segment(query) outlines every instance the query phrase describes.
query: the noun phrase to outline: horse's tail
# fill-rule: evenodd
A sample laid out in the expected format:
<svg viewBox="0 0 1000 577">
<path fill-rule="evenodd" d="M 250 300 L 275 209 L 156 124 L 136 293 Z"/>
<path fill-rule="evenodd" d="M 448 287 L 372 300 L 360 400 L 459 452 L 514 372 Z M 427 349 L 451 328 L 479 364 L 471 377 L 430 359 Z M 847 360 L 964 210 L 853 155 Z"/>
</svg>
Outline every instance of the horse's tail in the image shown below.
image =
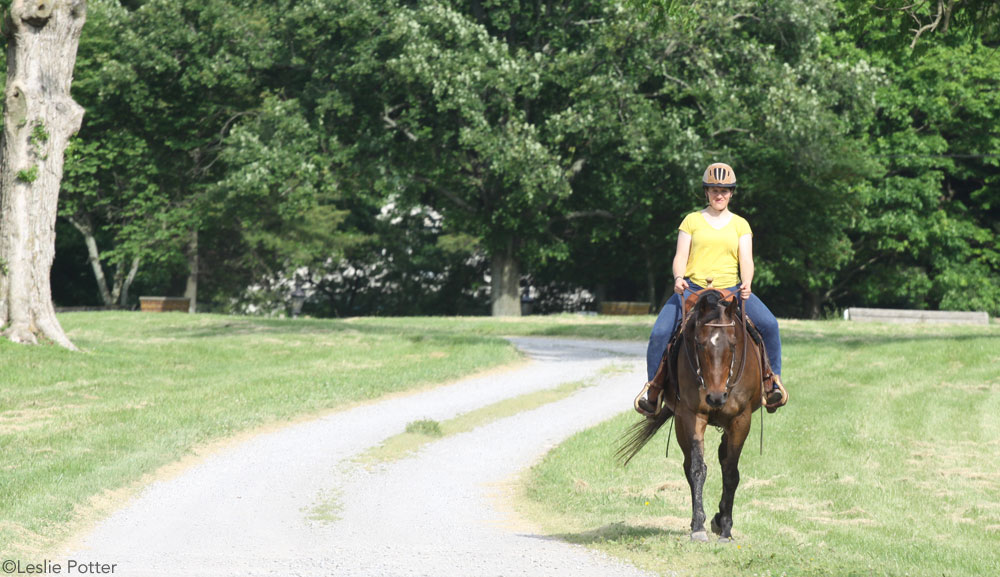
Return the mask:
<svg viewBox="0 0 1000 577">
<path fill-rule="evenodd" d="M 619 439 L 621 443 L 615 454 L 616 459 L 625 467 L 633 457 L 637 455 L 659 430 L 673 415 L 669 409 L 664 408 L 660 414 L 654 417 L 649 417 L 632 425 Z"/>
</svg>

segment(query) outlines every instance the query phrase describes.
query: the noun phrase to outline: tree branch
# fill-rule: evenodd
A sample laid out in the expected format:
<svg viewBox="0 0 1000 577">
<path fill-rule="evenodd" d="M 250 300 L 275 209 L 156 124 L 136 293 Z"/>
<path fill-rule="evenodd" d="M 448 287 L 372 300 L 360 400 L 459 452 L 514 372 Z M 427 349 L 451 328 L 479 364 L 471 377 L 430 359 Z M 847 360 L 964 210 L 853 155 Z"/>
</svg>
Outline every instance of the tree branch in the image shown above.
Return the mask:
<svg viewBox="0 0 1000 577">
<path fill-rule="evenodd" d="M 419 141 L 418 137 L 404 127 L 400 126 L 397 121 L 391 118 L 390 114 L 398 110 L 402 105 L 391 108 L 386 108 L 382 116 L 382 118 L 387 128 L 399 131 L 407 137 L 410 141 L 415 142 Z"/>
<path fill-rule="evenodd" d="M 566 220 L 572 220 L 590 217 L 598 217 L 613 220 L 617 218 L 614 214 L 606 210 L 598 209 L 597 210 L 583 211 L 575 211 L 567 213 L 565 217 Z"/>
<path fill-rule="evenodd" d="M 863 271 L 876 262 L 881 258 L 881 255 L 876 255 L 863 263 L 851 271 L 838 283 L 833 286 L 825 292 L 824 296 L 827 300 L 831 299 L 833 294 L 849 283 L 857 274 Z"/>
<path fill-rule="evenodd" d="M 476 214 L 478 212 L 476 208 L 453 192 L 436 184 L 429 179 L 422 177 L 413 177 L 414 180 L 429 186 L 433 190 L 441 194 L 453 202 L 462 209 L 472 214 Z"/>
<path fill-rule="evenodd" d="M 572 181 L 582 170 L 587 162 L 587 158 L 582 158 L 577 160 L 576 160 L 568 170 L 566 176 L 568 180 Z"/>
<path fill-rule="evenodd" d="M 726 129 L 721 129 L 711 133 L 710 137 L 714 138 L 722 134 L 734 132 L 744 133 L 748 133 L 752 131 L 747 129 L 735 128 L 724 128 Z"/>
<path fill-rule="evenodd" d="M 949 0 L 947 7 L 944 0 L 938 0 L 938 8 L 936 17 L 931 23 L 924 25 L 915 31 L 916 33 L 910 47 L 911 51 L 915 47 L 920 37 L 924 32 L 931 31 L 935 31 L 947 14 L 945 32 L 947 28 L 947 23 L 950 19 L 950 15 L 954 5 L 955 0 Z M 908 13 L 917 21 L 916 15 L 912 11 Z"/>
</svg>

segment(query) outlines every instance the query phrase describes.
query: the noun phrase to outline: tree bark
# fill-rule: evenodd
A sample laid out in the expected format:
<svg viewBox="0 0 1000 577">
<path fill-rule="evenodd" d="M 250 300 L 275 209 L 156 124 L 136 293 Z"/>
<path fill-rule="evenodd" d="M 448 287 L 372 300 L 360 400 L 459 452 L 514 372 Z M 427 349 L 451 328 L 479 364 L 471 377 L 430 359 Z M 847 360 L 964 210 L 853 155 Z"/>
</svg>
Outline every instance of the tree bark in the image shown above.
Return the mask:
<svg viewBox="0 0 1000 577">
<path fill-rule="evenodd" d="M 197 312 L 197 294 L 199 270 L 198 245 L 198 229 L 192 229 L 187 250 L 187 256 L 189 272 L 184 296 L 189 299 L 189 313 L 193 314 Z"/>
<path fill-rule="evenodd" d="M 91 265 L 99 293 L 105 306 L 110 306 L 114 304 L 114 300 L 108 286 L 101 262 L 99 249 L 93 231 L 93 227 L 89 216 L 84 215 L 77 217 L 69 217 L 68 220 L 83 236 L 88 253 L 88 261 Z"/>
<path fill-rule="evenodd" d="M 124 281 L 121 287 L 119 305 L 124 309 L 128 307 L 128 300 L 129 290 L 135 279 L 139 268 L 141 259 L 138 257 L 133 258 L 129 272 Z"/>
<path fill-rule="evenodd" d="M 36 343 L 39 334 L 69 349 L 75 349 L 56 318 L 51 296 L 50 274 L 54 256 L 55 227 L 59 188 L 63 172 L 64 152 L 69 139 L 80 127 L 84 111 L 69 95 L 79 39 L 86 13 L 86 0 L 13 0 L 5 23 L 8 40 L 4 128 L 2 138 L 3 159 L 0 168 L 0 254 L 5 273 L 0 278 L 0 323 L 8 325 L 4 335 L 14 342 Z"/>
<path fill-rule="evenodd" d="M 109 308 L 117 305 L 123 308 L 127 308 L 128 292 L 135 279 L 141 261 L 140 257 L 133 257 L 127 275 L 125 272 L 124 263 L 117 264 L 115 273 L 111 287 L 109 288 L 103 266 L 101 262 L 101 254 L 94 235 L 92 220 L 88 214 L 68 217 L 68 221 L 82 234 L 88 253 L 88 261 L 91 265 L 100 296 L 104 305 Z"/>
<path fill-rule="evenodd" d="M 495 252 L 492 256 L 491 296 L 492 308 L 492 316 L 521 316 L 520 287 L 520 273 L 519 262 L 516 256 L 512 239 L 502 250 Z"/>
<path fill-rule="evenodd" d="M 601 311 L 601 304 L 606 300 L 607 296 L 607 286 L 605 282 L 600 282 L 595 285 L 594 290 L 594 301 L 595 311 Z"/>
<path fill-rule="evenodd" d="M 817 320 L 821 318 L 822 312 L 822 305 L 824 304 L 825 300 L 819 290 L 810 290 L 806 292 L 807 302 L 807 306 L 809 313 L 810 319 Z"/>
</svg>

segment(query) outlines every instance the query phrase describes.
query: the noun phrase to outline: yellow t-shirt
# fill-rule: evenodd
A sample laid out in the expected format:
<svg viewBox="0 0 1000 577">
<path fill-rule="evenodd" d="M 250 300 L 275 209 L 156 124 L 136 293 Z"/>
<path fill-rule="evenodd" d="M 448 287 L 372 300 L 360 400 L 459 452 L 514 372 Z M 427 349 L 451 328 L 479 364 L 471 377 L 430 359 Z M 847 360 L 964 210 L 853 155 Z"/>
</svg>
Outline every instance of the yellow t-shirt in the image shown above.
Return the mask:
<svg viewBox="0 0 1000 577">
<path fill-rule="evenodd" d="M 714 288 L 729 288 L 739 284 L 739 266 L 738 257 L 739 239 L 743 236 L 752 233 L 749 223 L 743 218 L 734 214 L 726 225 L 718 229 L 714 228 L 705 218 L 701 212 L 694 212 L 687 215 L 678 229 L 691 235 L 692 241 L 685 275 L 689 280 L 702 287 L 707 286 L 707 278 L 712 278 Z"/>
</svg>

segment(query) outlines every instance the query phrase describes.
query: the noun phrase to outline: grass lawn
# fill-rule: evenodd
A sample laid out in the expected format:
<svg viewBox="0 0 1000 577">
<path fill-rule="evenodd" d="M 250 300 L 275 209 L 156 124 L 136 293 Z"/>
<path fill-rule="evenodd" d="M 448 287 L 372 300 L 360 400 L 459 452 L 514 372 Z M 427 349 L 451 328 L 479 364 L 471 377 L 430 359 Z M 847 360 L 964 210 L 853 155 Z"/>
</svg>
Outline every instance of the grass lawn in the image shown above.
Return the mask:
<svg viewBox="0 0 1000 577">
<path fill-rule="evenodd" d="M 357 318 L 348 322 L 366 327 L 396 330 L 439 331 L 457 335 L 470 334 L 486 336 L 538 336 L 647 341 L 655 317 L 650 315 L 632 316 L 585 316 L 570 314 L 562 315 L 530 316 L 517 318 L 465 317 L 411 317 L 397 318 L 381 317 Z"/>
<path fill-rule="evenodd" d="M 52 346 L 26 347 L 0 339 L 0 500 L 0 558 L 28 556 L 36 560 L 88 520 L 107 512 L 115 503 L 108 492 L 132 487 L 163 466 L 195 454 L 194 450 L 235 435 L 393 393 L 443 383 L 488 368 L 519 361 L 518 352 L 497 336 L 511 334 L 555 334 L 610 338 L 646 338 L 653 317 L 608 320 L 569 315 L 510 322 L 485 318 L 358 319 L 346 320 L 285 320 L 205 315 L 117 313 L 72 313 L 59 316 L 71 339 L 84 351 L 72 352 Z"/>
<path fill-rule="evenodd" d="M 1000 327 L 897 326 L 855 323 L 782 321 L 786 380 L 791 403 L 774 415 L 765 415 L 764 456 L 759 455 L 759 413 L 741 459 L 741 482 L 734 510 L 734 545 L 689 543 L 690 494 L 682 469 L 682 453 L 673 439 L 669 460 L 665 460 L 666 428 L 625 470 L 614 462 L 613 452 L 624 429 L 639 417 L 625 412 L 618 418 L 576 436 L 551 452 L 528 476 L 520 507 L 549 533 L 623 557 L 649 570 L 686 575 L 845 575 L 942 576 L 1000 575 Z M 706 514 L 714 515 L 721 492 L 721 474 L 715 456 L 720 434 L 711 428 L 706 442 L 709 470 L 705 491 Z"/>
<path fill-rule="evenodd" d="M 610 458 L 618 436 L 636 418 L 629 414 L 577 436 L 555 450 L 529 475 L 522 506 L 552 534 L 628 558 L 645 568 L 703 575 L 1000 575 L 1000 375 L 1000 328 L 938 327 L 783 321 L 786 376 L 792 404 L 766 420 L 765 455 L 757 455 L 757 426 L 745 452 L 735 512 L 735 546 L 699 545 L 688 543 L 689 499 L 675 439 L 669 462 L 663 459 L 664 434 L 623 471 Z M 375 318 L 336 320 L 279 320 L 203 315 L 74 312 L 60 317 L 81 354 L 50 346 L 24 347 L 0 339 L 0 449 L 0 557 L 36 559 L 117 502 L 104 497 L 111 492 L 132 490 L 151 474 L 219 440 L 396 392 L 422 388 L 520 360 L 501 335 L 542 335 L 645 340 L 653 317 L 531 317 L 517 321 L 485 318 Z M 469 418 L 488 420 L 513 410 L 505 405 L 440 424 L 443 434 L 464 429 Z M 718 468 L 713 466 L 705 491 L 710 516 L 720 490 Z"/>
</svg>

